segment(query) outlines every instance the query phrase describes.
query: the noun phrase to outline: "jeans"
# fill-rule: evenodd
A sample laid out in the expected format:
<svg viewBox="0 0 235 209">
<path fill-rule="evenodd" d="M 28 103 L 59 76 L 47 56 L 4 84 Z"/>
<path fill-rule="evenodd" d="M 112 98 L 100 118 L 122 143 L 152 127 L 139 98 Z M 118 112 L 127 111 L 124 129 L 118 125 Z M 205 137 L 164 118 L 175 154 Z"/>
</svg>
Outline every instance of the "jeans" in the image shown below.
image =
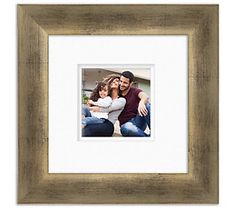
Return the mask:
<svg viewBox="0 0 235 209">
<path fill-rule="evenodd" d="M 127 122 L 122 125 L 121 126 L 120 130 L 123 136 L 134 137 L 148 137 L 151 135 L 146 134 L 144 131 L 148 125 L 149 129 L 150 129 L 150 103 L 148 103 L 147 102 L 146 107 L 148 111 L 148 114 L 145 116 L 136 115 L 135 117 L 131 119 Z"/>
<path fill-rule="evenodd" d="M 85 137 L 108 137 L 112 136 L 114 131 L 114 127 L 113 123 L 106 119 L 104 119 L 104 122 L 100 124 L 93 124 L 85 126 L 82 130 L 82 136 Z"/>
<path fill-rule="evenodd" d="M 84 125 L 97 124 L 104 123 L 105 120 L 103 118 L 99 118 L 92 116 L 90 110 L 86 107 L 82 107 L 82 115 L 83 115 L 86 117 L 82 119 L 82 124 Z"/>
</svg>

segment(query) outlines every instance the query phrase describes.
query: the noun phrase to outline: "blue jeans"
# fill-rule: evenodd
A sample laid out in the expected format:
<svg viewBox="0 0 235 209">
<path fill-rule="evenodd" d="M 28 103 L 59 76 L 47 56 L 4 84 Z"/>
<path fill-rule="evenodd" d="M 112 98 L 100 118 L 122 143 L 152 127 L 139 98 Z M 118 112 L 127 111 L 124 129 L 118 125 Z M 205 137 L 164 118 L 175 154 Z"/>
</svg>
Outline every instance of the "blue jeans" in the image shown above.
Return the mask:
<svg viewBox="0 0 235 209">
<path fill-rule="evenodd" d="M 138 115 L 131 119 L 127 122 L 122 125 L 121 126 L 120 130 L 123 136 L 130 137 L 148 137 L 151 135 L 146 134 L 144 131 L 148 125 L 149 129 L 150 129 L 150 103 L 147 103 L 146 105 L 147 111 L 148 109 L 148 113 L 146 116 L 142 116 Z"/>
<path fill-rule="evenodd" d="M 82 130 L 82 136 L 85 137 L 111 137 L 113 135 L 114 131 L 114 127 L 113 123 L 106 119 L 104 119 L 104 123 L 98 124 L 93 124 L 85 126 Z"/>
<path fill-rule="evenodd" d="M 82 119 L 82 124 L 86 126 L 86 125 L 97 124 L 104 123 L 105 119 L 101 118 L 99 118 L 92 116 L 90 111 L 89 108 L 85 107 L 82 107 L 82 115 L 83 115 L 86 117 Z"/>
</svg>

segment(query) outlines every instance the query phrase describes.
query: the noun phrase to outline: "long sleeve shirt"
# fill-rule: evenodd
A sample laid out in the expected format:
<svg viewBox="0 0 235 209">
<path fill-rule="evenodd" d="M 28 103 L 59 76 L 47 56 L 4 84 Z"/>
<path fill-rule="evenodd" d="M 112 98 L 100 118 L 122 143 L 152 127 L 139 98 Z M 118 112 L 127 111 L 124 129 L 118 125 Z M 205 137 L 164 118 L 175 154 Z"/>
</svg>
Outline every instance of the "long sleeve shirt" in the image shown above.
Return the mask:
<svg viewBox="0 0 235 209">
<path fill-rule="evenodd" d="M 101 108 L 108 108 L 112 103 L 112 98 L 109 96 L 108 96 L 104 98 L 100 98 L 95 102 L 94 103 L 95 106 L 99 106 Z M 91 112 L 92 116 L 99 118 L 103 118 L 108 119 L 108 112 Z"/>
<path fill-rule="evenodd" d="M 112 98 L 109 96 L 108 96 L 104 98 L 99 98 L 95 103 L 94 101 L 94 105 L 97 106 L 101 107 L 106 108 L 110 106 L 112 102 Z"/>
<path fill-rule="evenodd" d="M 101 110 L 101 112 L 108 113 L 108 120 L 112 122 L 114 124 L 118 119 L 118 117 L 123 110 L 125 106 L 126 102 L 126 99 L 122 97 L 112 100 L 112 104 L 107 108 L 100 108 Z"/>
</svg>

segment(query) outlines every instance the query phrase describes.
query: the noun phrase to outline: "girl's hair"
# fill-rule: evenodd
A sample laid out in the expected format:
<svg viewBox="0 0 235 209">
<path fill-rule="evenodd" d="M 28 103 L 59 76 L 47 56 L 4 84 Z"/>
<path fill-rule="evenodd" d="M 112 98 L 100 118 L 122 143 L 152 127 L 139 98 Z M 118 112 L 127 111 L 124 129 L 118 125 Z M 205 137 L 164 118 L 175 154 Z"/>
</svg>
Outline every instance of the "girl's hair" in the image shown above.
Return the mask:
<svg viewBox="0 0 235 209">
<path fill-rule="evenodd" d="M 109 85 L 105 82 L 101 81 L 103 82 L 98 82 L 95 88 L 92 92 L 90 98 L 91 100 L 96 101 L 100 98 L 99 91 L 103 90 L 103 87 L 104 89 L 106 85 L 108 88 L 108 95 L 110 95 L 110 89 Z"/>
</svg>

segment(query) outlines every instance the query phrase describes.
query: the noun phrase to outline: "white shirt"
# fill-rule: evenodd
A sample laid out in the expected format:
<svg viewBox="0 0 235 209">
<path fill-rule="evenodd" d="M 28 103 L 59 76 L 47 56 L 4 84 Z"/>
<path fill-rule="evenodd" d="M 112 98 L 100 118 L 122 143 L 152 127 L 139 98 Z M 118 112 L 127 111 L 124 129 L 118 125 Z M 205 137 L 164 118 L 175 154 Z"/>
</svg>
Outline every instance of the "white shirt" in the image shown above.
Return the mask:
<svg viewBox="0 0 235 209">
<path fill-rule="evenodd" d="M 95 106 L 98 106 L 102 108 L 108 108 L 112 103 L 112 98 L 109 96 L 108 96 L 104 98 L 100 98 L 95 102 L 94 103 Z M 108 119 L 108 113 L 106 112 L 95 112 L 91 111 L 91 115 L 98 118 L 103 118 Z"/>
</svg>

